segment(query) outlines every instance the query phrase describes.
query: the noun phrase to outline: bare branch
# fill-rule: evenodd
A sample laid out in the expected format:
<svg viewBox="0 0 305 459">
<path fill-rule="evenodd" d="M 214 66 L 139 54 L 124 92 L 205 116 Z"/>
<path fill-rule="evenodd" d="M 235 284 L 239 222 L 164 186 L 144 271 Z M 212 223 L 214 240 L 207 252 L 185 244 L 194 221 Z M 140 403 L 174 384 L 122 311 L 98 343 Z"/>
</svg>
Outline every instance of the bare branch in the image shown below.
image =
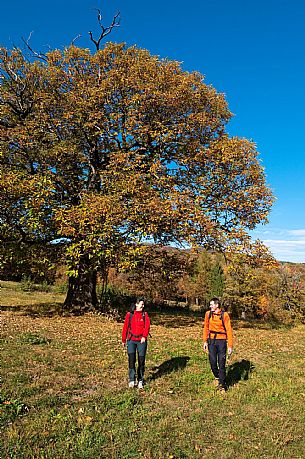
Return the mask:
<svg viewBox="0 0 305 459">
<path fill-rule="evenodd" d="M 95 9 L 98 11 L 98 17 L 97 17 L 99 24 L 101 28 L 103 27 L 102 24 L 102 18 L 101 11 L 99 9 Z"/>
<path fill-rule="evenodd" d="M 72 46 L 76 45 L 75 44 L 75 41 L 79 39 L 79 38 L 83 35 L 79 34 L 72 40 L 71 45 Z"/>
<path fill-rule="evenodd" d="M 27 40 L 26 40 L 22 37 L 21 37 L 23 42 L 24 42 L 26 46 L 33 55 L 42 60 L 46 62 L 48 62 L 47 56 L 44 54 L 39 52 L 39 53 L 33 50 L 34 49 L 30 46 L 29 42 L 31 38 L 33 31 L 32 31 L 29 36 Z"/>
<path fill-rule="evenodd" d="M 97 18 L 99 25 L 101 29 L 101 33 L 98 39 L 94 39 L 91 31 L 88 32 L 90 37 L 90 39 L 95 45 L 97 50 L 101 49 L 100 48 L 100 44 L 103 38 L 107 36 L 112 31 L 114 27 L 119 27 L 120 25 L 120 20 L 119 15 L 120 17 L 120 12 L 117 13 L 114 17 L 110 26 L 106 27 L 103 26 L 102 22 L 103 18 L 100 9 L 95 9 L 98 13 Z"/>
</svg>

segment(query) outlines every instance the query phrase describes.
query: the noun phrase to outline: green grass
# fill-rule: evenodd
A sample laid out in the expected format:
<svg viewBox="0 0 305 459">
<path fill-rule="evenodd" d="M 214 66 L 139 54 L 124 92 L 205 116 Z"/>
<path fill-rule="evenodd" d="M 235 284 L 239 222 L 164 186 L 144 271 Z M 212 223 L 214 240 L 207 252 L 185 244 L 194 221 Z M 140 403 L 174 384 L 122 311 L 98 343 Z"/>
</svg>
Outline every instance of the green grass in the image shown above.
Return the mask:
<svg viewBox="0 0 305 459">
<path fill-rule="evenodd" d="M 89 314 L 82 317 L 34 316 L 12 311 L 3 311 L 2 318 L 1 353 L 2 387 L 0 405 L 0 448 L 2 458 L 68 459 L 129 458 L 151 459 L 206 458 L 234 459 L 269 458 L 305 458 L 304 431 L 304 359 L 305 327 L 300 325 L 293 328 L 250 327 L 242 322 L 234 323 L 236 344 L 234 353 L 228 364 L 230 388 L 223 397 L 215 391 L 206 355 L 202 351 L 201 336 L 202 332 L 201 319 L 180 315 L 152 314 L 152 336 L 149 342 L 146 371 L 147 384 L 144 391 L 127 389 L 127 357 L 121 347 L 120 338 L 122 324 L 102 317 Z"/>
</svg>

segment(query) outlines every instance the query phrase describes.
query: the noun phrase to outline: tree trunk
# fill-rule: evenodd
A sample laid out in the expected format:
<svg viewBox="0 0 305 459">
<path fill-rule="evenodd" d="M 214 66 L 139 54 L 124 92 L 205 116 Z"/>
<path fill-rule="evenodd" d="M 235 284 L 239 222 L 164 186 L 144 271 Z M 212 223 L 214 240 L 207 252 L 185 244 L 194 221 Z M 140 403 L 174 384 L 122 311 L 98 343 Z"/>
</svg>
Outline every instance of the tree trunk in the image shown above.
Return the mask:
<svg viewBox="0 0 305 459">
<path fill-rule="evenodd" d="M 81 314 L 89 310 L 93 310 L 97 307 L 98 303 L 96 291 L 97 281 L 97 272 L 90 267 L 90 261 L 88 256 L 83 256 L 80 261 L 78 271 L 78 275 L 69 277 L 68 282 L 68 292 L 63 306 L 64 310 L 68 310 L 74 313 Z"/>
</svg>

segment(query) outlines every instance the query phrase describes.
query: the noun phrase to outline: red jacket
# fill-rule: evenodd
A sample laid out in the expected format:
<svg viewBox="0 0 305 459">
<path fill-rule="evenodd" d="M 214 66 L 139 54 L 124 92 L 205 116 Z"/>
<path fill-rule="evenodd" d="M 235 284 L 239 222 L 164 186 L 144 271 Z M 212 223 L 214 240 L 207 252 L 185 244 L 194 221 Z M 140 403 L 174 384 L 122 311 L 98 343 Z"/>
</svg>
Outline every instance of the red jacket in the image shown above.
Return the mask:
<svg viewBox="0 0 305 459">
<path fill-rule="evenodd" d="M 129 325 L 130 311 L 126 315 L 122 332 L 122 342 L 126 344 L 126 340 L 140 341 L 142 337 L 147 338 L 149 334 L 150 326 L 150 320 L 147 312 L 142 313 L 142 311 L 134 311 L 131 322 L 131 329 L 129 329 Z M 146 316 L 144 321 L 143 314 Z"/>
</svg>

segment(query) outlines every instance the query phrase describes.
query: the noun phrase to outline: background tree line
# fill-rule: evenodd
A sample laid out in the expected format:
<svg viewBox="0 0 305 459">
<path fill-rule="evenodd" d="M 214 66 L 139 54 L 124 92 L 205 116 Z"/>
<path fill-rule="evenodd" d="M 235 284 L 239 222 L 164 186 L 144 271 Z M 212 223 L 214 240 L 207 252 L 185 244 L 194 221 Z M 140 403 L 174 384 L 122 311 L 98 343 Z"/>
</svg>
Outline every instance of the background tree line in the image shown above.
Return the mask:
<svg viewBox="0 0 305 459">
<path fill-rule="evenodd" d="M 300 263 L 280 263 L 269 256 L 264 257 L 242 254 L 232 254 L 229 258 L 220 253 L 204 250 L 197 251 L 147 244 L 141 248 L 141 253 L 132 267 L 118 263 L 109 268 L 107 278 L 99 276 L 97 280 L 98 302 L 97 309 L 102 309 L 105 304 L 111 308 L 128 308 L 133 297 L 143 295 L 152 306 L 160 308 L 173 307 L 203 311 L 208 308 L 210 297 L 217 296 L 222 298 L 224 306 L 234 317 L 259 318 L 288 322 L 295 319 L 304 321 L 305 315 L 305 265 Z M 57 285 L 63 292 L 67 290 L 67 280 L 66 269 L 62 262 L 64 248 L 60 244 L 33 248 L 21 247 L 20 252 L 9 248 L 5 254 L 2 249 L 0 260 L 0 279 L 5 280 L 19 280 L 26 279 L 38 284 Z"/>
</svg>

